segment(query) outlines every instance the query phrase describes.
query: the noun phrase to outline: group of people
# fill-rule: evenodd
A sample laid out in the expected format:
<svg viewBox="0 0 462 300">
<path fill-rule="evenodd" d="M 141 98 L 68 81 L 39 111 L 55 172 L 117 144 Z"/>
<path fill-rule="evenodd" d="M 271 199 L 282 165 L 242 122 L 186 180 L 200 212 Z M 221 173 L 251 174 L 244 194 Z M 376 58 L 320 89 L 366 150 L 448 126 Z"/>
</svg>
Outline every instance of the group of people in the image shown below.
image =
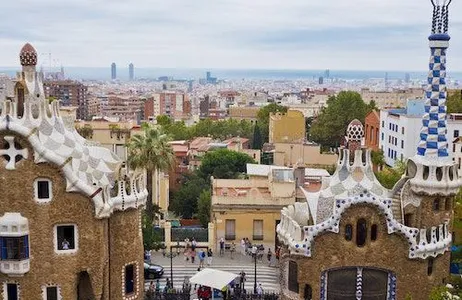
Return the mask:
<svg viewBox="0 0 462 300">
<path fill-rule="evenodd" d="M 191 260 L 191 263 L 195 263 L 196 257 L 197 256 L 199 260 L 199 268 L 203 268 L 204 266 L 205 260 L 208 266 L 212 264 L 213 256 L 213 254 L 212 249 L 208 248 L 206 251 L 202 248 L 200 248 L 198 252 L 197 249 L 197 243 L 196 241 L 193 237 L 190 242 L 189 238 L 185 239 L 185 246 L 183 254 L 185 259 L 185 261 L 187 261 Z"/>
<path fill-rule="evenodd" d="M 261 260 L 264 256 L 264 248 L 262 245 L 258 246 L 252 244 L 248 238 L 242 238 L 240 242 L 241 249 L 240 252 L 243 255 L 253 255 L 254 250 L 257 254 L 257 259 Z M 277 261 L 279 260 L 280 254 L 280 245 L 275 250 L 274 255 L 269 246 L 267 253 L 266 252 L 268 262 L 270 266 L 275 266 Z M 225 239 L 222 237 L 219 242 L 220 253 L 219 251 L 220 256 L 224 256 L 225 251 L 227 247 L 225 243 Z M 236 246 L 233 241 L 229 246 L 230 258 L 233 259 L 236 252 Z M 252 249 L 255 247 L 257 249 Z"/>
<path fill-rule="evenodd" d="M 154 293 L 160 293 L 161 291 L 162 290 L 162 292 L 167 293 L 173 290 L 173 284 L 167 276 L 166 281 L 166 282 L 163 288 L 163 289 L 161 288 L 161 284 L 159 279 L 157 279 L 155 283 L 152 281 L 149 287 L 149 292 Z"/>
</svg>

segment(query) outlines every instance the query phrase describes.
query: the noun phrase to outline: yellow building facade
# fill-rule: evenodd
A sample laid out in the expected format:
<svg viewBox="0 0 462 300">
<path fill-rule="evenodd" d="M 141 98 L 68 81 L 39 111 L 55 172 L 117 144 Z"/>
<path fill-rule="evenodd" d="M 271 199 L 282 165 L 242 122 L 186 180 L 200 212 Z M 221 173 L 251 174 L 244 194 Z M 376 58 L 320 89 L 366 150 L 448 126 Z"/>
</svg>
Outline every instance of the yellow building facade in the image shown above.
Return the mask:
<svg viewBox="0 0 462 300">
<path fill-rule="evenodd" d="M 297 110 L 288 110 L 287 113 L 273 113 L 270 115 L 269 126 L 269 143 L 289 143 L 300 142 L 305 139 L 305 119 L 303 113 Z"/>
<path fill-rule="evenodd" d="M 223 237 L 228 245 L 233 242 L 239 245 L 241 239 L 248 238 L 252 243 L 261 244 L 274 250 L 276 242 L 276 227 L 280 220 L 280 211 L 282 207 L 295 202 L 295 184 L 294 173 L 292 169 L 254 165 L 258 168 L 268 168 L 269 172 L 264 176 L 256 176 L 249 179 L 216 179 L 212 180 L 212 194 L 211 221 L 214 225 L 215 235 L 215 240 L 218 241 Z"/>
</svg>

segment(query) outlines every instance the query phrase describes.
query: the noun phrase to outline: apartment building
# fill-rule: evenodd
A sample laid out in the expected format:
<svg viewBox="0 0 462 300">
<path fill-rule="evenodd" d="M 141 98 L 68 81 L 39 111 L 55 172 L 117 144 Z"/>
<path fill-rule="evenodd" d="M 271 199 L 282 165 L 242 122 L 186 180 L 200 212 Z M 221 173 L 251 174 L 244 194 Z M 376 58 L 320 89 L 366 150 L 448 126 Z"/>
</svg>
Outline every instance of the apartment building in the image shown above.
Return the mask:
<svg viewBox="0 0 462 300">
<path fill-rule="evenodd" d="M 45 97 L 48 98 L 53 97 L 60 101 L 62 106 L 72 106 L 77 107 L 77 119 L 86 120 L 89 118 L 88 106 L 87 87 L 83 84 L 79 82 L 70 80 L 61 80 L 57 81 L 44 81 L 44 87 Z"/>
</svg>

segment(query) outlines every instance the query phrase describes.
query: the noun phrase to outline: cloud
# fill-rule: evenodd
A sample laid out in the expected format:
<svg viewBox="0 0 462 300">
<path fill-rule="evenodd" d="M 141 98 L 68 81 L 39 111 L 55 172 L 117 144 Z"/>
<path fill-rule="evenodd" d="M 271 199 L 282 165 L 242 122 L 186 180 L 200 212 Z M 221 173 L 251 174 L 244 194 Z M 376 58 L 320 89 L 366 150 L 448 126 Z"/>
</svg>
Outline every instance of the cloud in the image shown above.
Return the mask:
<svg viewBox="0 0 462 300">
<path fill-rule="evenodd" d="M 431 5 L 429 1 L 413 0 L 352 0 L 348 1 L 334 0 L 313 1 L 299 0 L 191 0 L 134 0 L 130 1 L 120 0 L 18 0 L 2 3 L 0 35 L 0 66 L 15 66 L 18 61 L 17 54 L 23 43 L 30 42 L 36 47 L 39 53 L 51 53 L 55 60 L 66 66 L 108 66 L 114 61 L 123 66 L 133 61 L 137 67 L 256 68 L 317 69 L 424 70 L 428 59 L 428 44 L 426 40 L 430 29 L 431 15 Z M 462 15 L 454 13 L 462 10 L 462 3 L 454 0 L 451 6 L 451 49 L 449 53 L 453 55 L 449 60 L 454 66 L 462 65 L 462 58 L 455 55 L 462 51 Z M 41 55 L 41 62 L 45 62 L 48 55 Z"/>
</svg>

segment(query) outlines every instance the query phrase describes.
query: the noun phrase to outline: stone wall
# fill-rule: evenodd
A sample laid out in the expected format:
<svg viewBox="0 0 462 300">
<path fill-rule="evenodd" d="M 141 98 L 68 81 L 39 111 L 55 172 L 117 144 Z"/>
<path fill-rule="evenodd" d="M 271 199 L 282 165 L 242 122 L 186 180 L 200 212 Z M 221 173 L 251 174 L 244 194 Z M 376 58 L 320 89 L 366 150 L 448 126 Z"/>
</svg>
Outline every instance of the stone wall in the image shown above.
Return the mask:
<svg viewBox="0 0 462 300">
<path fill-rule="evenodd" d="M 338 234 L 330 232 L 321 235 L 315 238 L 311 258 L 300 255 L 291 255 L 286 252 L 283 254 L 281 263 L 285 264 L 289 259 L 298 262 L 299 297 L 303 299 L 305 283 L 312 287 L 313 299 L 319 299 L 320 291 L 320 281 L 321 273 L 332 268 L 352 267 L 356 266 L 369 267 L 383 269 L 393 272 L 397 278 L 397 299 L 404 299 L 408 293 L 415 299 L 428 299 L 428 295 L 434 286 L 442 284 L 448 275 L 450 254 L 448 251 L 434 259 L 432 275 L 427 276 L 428 259 L 408 259 L 409 247 L 405 238 L 398 234 L 387 234 L 386 218 L 373 206 L 365 205 L 355 205 L 344 213 L 340 222 L 340 230 Z M 356 223 L 359 218 L 364 218 L 367 222 L 368 233 L 366 244 L 359 248 L 356 244 Z M 353 235 L 351 241 L 345 240 L 345 227 L 348 223 L 353 226 Z M 376 241 L 371 241 L 370 232 L 372 223 L 378 226 Z M 291 299 L 292 294 L 286 292 L 283 298 Z M 287 282 L 283 282 L 283 292 L 287 290 Z"/>
<path fill-rule="evenodd" d="M 107 257 L 107 237 L 104 229 L 106 220 L 99 220 L 94 218 L 94 207 L 91 199 L 78 193 L 66 193 L 66 180 L 58 167 L 47 163 L 35 164 L 33 160 L 34 151 L 31 147 L 22 137 L 10 132 L 0 132 L 0 149 L 3 145 L 5 135 L 15 136 L 15 140 L 21 148 L 28 148 L 29 157 L 16 163 L 16 170 L 6 170 L 4 166 L 6 162 L 5 158 L 0 156 L 0 214 L 2 215 L 6 212 L 18 212 L 29 221 L 30 261 L 30 271 L 21 277 L 9 277 L 0 273 L 0 283 L 9 282 L 17 282 L 20 286 L 21 299 L 37 299 L 41 293 L 43 285 L 58 285 L 63 299 L 76 299 L 79 273 L 84 271 L 88 272 L 96 299 L 109 299 L 103 298 L 103 273 Z M 73 254 L 56 254 L 54 248 L 54 228 L 55 224 L 76 224 L 78 229 L 78 251 Z M 34 198 L 34 180 L 39 177 L 46 178 L 52 181 L 52 187 L 53 199 L 48 203 L 38 204 Z"/>
<path fill-rule="evenodd" d="M 110 217 L 109 234 L 111 238 L 109 249 L 110 253 L 110 300 L 124 300 L 143 299 L 144 287 L 144 271 L 143 248 L 141 225 L 140 211 L 133 209 L 121 212 L 116 212 Z M 129 295 L 125 295 L 125 266 L 129 264 L 134 264 L 137 270 L 135 278 L 135 292 Z"/>
</svg>

